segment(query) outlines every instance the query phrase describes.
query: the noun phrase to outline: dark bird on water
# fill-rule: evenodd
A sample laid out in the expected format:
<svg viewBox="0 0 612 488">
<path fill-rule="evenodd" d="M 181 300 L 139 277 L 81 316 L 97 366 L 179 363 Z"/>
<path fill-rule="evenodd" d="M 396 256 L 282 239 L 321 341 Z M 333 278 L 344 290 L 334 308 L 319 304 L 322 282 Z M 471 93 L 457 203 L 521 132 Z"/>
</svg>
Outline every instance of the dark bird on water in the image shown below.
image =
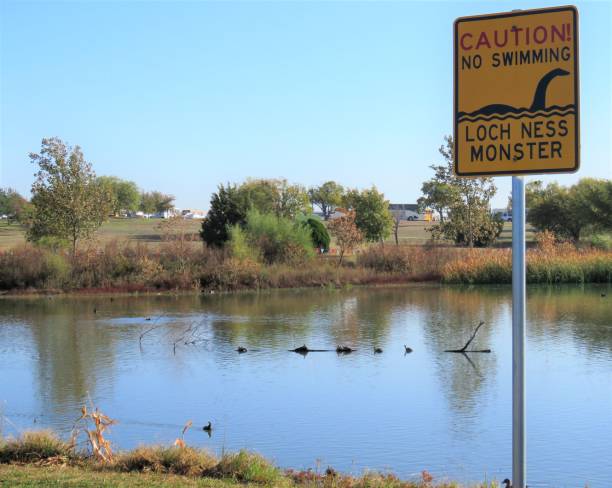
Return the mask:
<svg viewBox="0 0 612 488">
<path fill-rule="evenodd" d="M 241 346 L 237 348 L 236 351 L 241 354 L 247 352 L 247 348 Z"/>
<path fill-rule="evenodd" d="M 353 352 L 353 351 L 354 350 L 347 346 L 337 346 L 336 351 L 338 353 L 342 353 L 347 354 Z"/>
<path fill-rule="evenodd" d="M 505 479 L 501 482 L 505 485 L 504 488 L 512 488 L 512 485 L 509 479 L 507 478 Z"/>
<path fill-rule="evenodd" d="M 377 354 L 381 353 L 384 351 L 381 348 L 377 347 L 375 348 L 374 349 L 374 353 Z"/>
<path fill-rule="evenodd" d="M 209 434 L 212 430 L 212 425 L 210 421 L 209 421 L 207 425 L 203 427 L 203 431 L 209 432 Z"/>
<path fill-rule="evenodd" d="M 406 355 L 407 353 L 411 353 L 413 351 L 412 348 L 408 347 L 409 346 L 404 345 Z"/>
<path fill-rule="evenodd" d="M 146 321 L 150 321 L 151 319 L 151 317 L 146 317 L 145 319 Z"/>
</svg>

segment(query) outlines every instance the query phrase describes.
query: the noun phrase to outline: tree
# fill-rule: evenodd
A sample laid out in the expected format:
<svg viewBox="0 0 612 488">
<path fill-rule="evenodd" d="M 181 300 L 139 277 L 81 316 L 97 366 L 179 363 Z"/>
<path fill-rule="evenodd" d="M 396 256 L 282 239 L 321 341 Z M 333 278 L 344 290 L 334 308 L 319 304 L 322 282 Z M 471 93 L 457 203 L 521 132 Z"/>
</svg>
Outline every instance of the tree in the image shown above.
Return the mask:
<svg viewBox="0 0 612 488">
<path fill-rule="evenodd" d="M 250 208 L 257 210 L 261 213 L 273 213 L 279 217 L 294 218 L 301 213 L 308 214 L 311 210 L 307 192 L 302 186 L 289 184 L 286 179 L 250 179 L 239 186 L 239 191 L 244 194 L 244 198 Z"/>
<path fill-rule="evenodd" d="M 276 205 L 276 216 L 292 219 L 296 218 L 300 214 L 311 214 L 311 209 L 310 202 L 306 190 L 300 185 L 289 185 L 286 180 L 281 180 L 278 184 L 278 199 Z"/>
<path fill-rule="evenodd" d="M 350 252 L 363 241 L 363 235 L 356 224 L 356 216 L 354 212 L 349 212 L 347 215 L 331 220 L 328 225 L 329 230 L 335 238 L 337 244 L 340 250 L 340 258 L 338 266 L 340 266 L 346 252 Z"/>
<path fill-rule="evenodd" d="M 95 174 L 90 163 L 86 161 L 79 146 L 71 147 L 58 138 L 42 139 L 40 154 L 30 153 L 30 160 L 39 166 L 35 181 L 32 186 L 32 203 L 34 207 L 34 213 L 32 225 L 28 232 L 28 239 L 35 241 L 47 236 L 68 240 L 71 244 L 73 257 L 76 252 L 78 240 L 89 236 L 98 229 L 107 216 L 110 205 L 110 196 L 101 185 L 97 184 Z"/>
<path fill-rule="evenodd" d="M 14 189 L 8 188 L 4 189 L 0 189 L 0 215 L 7 215 L 7 224 L 11 224 L 11 221 L 16 221 L 22 224 L 26 224 L 31 220 L 32 210 L 32 205 Z"/>
<path fill-rule="evenodd" d="M 134 182 L 125 180 L 112 176 L 101 176 L 97 179 L 99 184 L 106 188 L 106 191 L 110 193 L 111 197 L 111 211 L 113 215 L 117 216 L 124 212 L 133 212 L 138 210 L 141 200 L 141 196 L 138 187 Z"/>
<path fill-rule="evenodd" d="M 237 186 L 228 184 L 227 186 L 219 185 L 217 192 L 212 195 L 210 203 L 210 208 L 206 218 L 202 221 L 202 228 L 200 234 L 202 238 L 208 245 L 212 246 L 221 247 L 229 238 L 229 227 L 236 225 L 244 225 L 246 221 L 246 217 L 249 206 L 244 192 L 241 192 Z"/>
<path fill-rule="evenodd" d="M 172 209 L 174 206 L 173 202 L 175 197 L 158 191 L 153 191 L 151 192 L 143 192 L 140 197 L 140 210 L 146 214 L 161 213 Z"/>
<path fill-rule="evenodd" d="M 393 215 L 393 232 L 396 245 L 397 246 L 399 246 L 399 229 L 401 220 L 400 215 L 399 213 Z"/>
<path fill-rule="evenodd" d="M 319 207 L 325 220 L 328 220 L 337 207 L 341 205 L 344 192 L 343 186 L 333 181 L 328 181 L 317 187 L 312 187 L 308 190 L 308 194 L 311 204 Z"/>
<path fill-rule="evenodd" d="M 475 178 L 466 178 L 455 176 L 453 169 L 453 156 L 454 144 L 451 136 L 445 136 L 445 144 L 438 149 L 444 160 L 444 164 L 430 166 L 435 172 L 434 177 L 423 185 L 422 189 L 424 196 L 419 200 L 420 206 L 429 206 L 437 211 L 440 215 L 440 223 L 430 228 L 434 237 L 439 237 L 443 236 L 454 241 L 459 244 L 465 244 L 471 247 L 491 242 L 491 235 L 497 237 L 502 230 L 499 224 L 490 212 L 490 200 L 496 194 L 497 189 L 492 178 L 485 177 Z"/>
<path fill-rule="evenodd" d="M 551 232 L 559 239 L 569 239 L 578 242 L 584 229 L 601 230 L 610 230 L 612 226 L 612 181 L 584 178 L 571 187 L 564 187 L 556 183 L 551 183 L 546 186 L 540 181 L 533 181 L 526 186 L 527 220 L 536 230 L 542 231 L 547 230 Z"/>
<path fill-rule="evenodd" d="M 374 187 L 360 191 L 356 190 L 349 190 L 343 198 L 346 208 L 355 211 L 355 223 L 366 240 L 371 242 L 382 241 L 390 235 L 393 222 L 393 218 L 389 210 L 389 203 L 379 191 Z"/>
<path fill-rule="evenodd" d="M 310 216 L 303 219 L 300 223 L 309 229 L 314 246 L 324 252 L 329 251 L 330 241 L 330 236 L 328 231 L 325 226 L 318 218 L 313 216 Z"/>
</svg>

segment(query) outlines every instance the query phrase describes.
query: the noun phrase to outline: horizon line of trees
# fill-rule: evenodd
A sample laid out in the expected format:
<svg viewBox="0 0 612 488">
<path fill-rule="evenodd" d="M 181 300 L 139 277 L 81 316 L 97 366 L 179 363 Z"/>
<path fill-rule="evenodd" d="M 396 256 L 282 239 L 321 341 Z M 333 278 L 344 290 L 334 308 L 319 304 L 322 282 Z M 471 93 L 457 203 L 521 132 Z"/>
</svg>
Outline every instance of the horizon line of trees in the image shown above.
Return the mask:
<svg viewBox="0 0 612 488">
<path fill-rule="evenodd" d="M 221 184 L 211 196 L 209 211 L 201 226 L 200 236 L 207 245 L 221 247 L 228 243 L 235 248 L 248 246 L 267 261 L 285 251 L 263 251 L 274 239 L 283 241 L 288 248 L 302 248 L 309 246 L 323 250 L 329 248 L 329 230 L 335 236 L 342 254 L 362 241 L 382 243 L 394 229 L 397 245 L 398 217 L 394 219 L 389 209 L 389 202 L 375 186 L 359 190 L 344 187 L 333 180 L 309 188 L 280 179 L 249 179 L 240 184 Z M 157 191 L 141 192 L 135 183 L 112 176 L 96 176 L 91 163 L 87 162 L 79 146 L 71 147 L 59 138 L 42 139 L 40 153 L 30 153 L 30 161 L 38 166 L 30 203 L 13 189 L 0 189 L 0 215 L 7 214 L 27 227 L 27 239 L 34 242 L 67 241 L 75 253 L 78 240 L 91 236 L 110 215 L 119 215 L 140 210 L 147 214 L 173 209 L 174 197 Z M 501 233 L 503 222 L 491 213 L 490 202 L 498 190 L 492 178 L 460 178 L 453 173 L 453 141 L 449 135 L 439 150 L 443 160 L 442 164 L 430 165 L 435 175 L 423 183 L 418 205 L 421 212 L 426 208 L 434 209 L 441 219 L 429 228 L 433 239 L 444 239 L 469 247 L 491 245 Z M 549 230 L 559 238 L 577 241 L 587 232 L 607 231 L 612 229 L 612 181 L 585 177 L 570 187 L 533 181 L 527 185 L 528 222 L 538 230 Z M 337 209 L 343 209 L 342 217 L 324 225 L 311 215 L 315 207 L 320 209 L 324 220 L 328 221 Z M 306 228 L 311 239 L 292 239 L 289 235 L 303 236 Z"/>
</svg>

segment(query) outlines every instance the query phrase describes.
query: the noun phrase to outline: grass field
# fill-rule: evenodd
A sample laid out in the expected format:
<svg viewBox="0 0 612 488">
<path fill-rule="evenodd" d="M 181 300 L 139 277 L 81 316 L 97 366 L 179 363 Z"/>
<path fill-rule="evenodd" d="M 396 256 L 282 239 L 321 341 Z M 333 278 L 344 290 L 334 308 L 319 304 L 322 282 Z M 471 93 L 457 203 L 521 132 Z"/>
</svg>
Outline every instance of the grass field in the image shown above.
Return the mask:
<svg viewBox="0 0 612 488">
<path fill-rule="evenodd" d="M 117 219 L 113 218 L 103 224 L 99 230 L 95 234 L 94 238 L 102 244 L 116 239 L 121 240 L 125 239 L 134 242 L 140 242 L 150 244 L 160 244 L 162 235 L 159 226 L 161 219 Z M 0 223 L 0 250 L 8 249 L 18 244 L 25 242 L 25 231 L 21 226 L 13 224 L 9 226 L 4 223 Z M 185 220 L 185 224 L 188 232 L 198 233 L 201 227 L 201 221 L 197 220 Z"/>
<path fill-rule="evenodd" d="M 162 235 L 158 227 L 161 221 L 160 219 L 117 219 L 113 218 L 103 224 L 94 237 L 102 244 L 114 240 L 126 240 L 156 245 L 160 243 Z M 431 234 L 426 230 L 431 224 L 421 221 L 411 222 L 405 221 L 400 224 L 398 236 L 399 244 L 411 244 L 418 245 L 423 244 L 430 240 Z M 9 226 L 4 223 L 0 223 L 0 250 L 5 250 L 25 241 L 24 230 L 21 226 L 13 224 Z M 509 246 L 511 242 L 512 223 L 506 223 L 498 242 L 500 246 Z M 185 224 L 187 231 L 197 236 L 201 226 L 201 221 L 195 220 L 186 220 Z M 533 240 L 533 234 L 528 227 L 527 232 L 527 242 Z M 392 234 L 385 242 L 394 243 L 394 238 Z"/>
<path fill-rule="evenodd" d="M 398 234 L 398 240 L 400 244 L 424 244 L 431 239 L 431 233 L 426 230 L 433 224 L 421 221 L 401 221 Z M 512 223 L 506 222 L 497 243 L 499 247 L 511 246 L 512 228 Z M 533 241 L 533 232 L 531 228 L 527 227 L 526 238 L 527 242 Z M 395 239 L 393 233 L 385 242 L 394 243 Z"/>
</svg>

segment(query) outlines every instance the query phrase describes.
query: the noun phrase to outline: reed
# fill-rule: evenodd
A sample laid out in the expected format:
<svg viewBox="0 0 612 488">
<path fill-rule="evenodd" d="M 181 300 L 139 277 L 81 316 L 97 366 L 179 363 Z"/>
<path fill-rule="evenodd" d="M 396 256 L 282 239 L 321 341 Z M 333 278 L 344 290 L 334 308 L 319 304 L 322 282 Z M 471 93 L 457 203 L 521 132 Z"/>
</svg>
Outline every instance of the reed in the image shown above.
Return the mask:
<svg viewBox="0 0 612 488">
<path fill-rule="evenodd" d="M 581 283 L 595 282 L 606 283 L 612 282 L 612 252 L 591 248 L 580 249 L 568 244 L 562 244 L 551 247 L 540 247 L 527 251 L 526 272 L 527 282 L 532 284 Z M 475 249 L 467 252 L 459 259 L 454 260 L 444 265 L 441 271 L 442 281 L 446 283 L 483 284 L 511 283 L 512 275 L 512 260 L 511 249 Z"/>
</svg>

